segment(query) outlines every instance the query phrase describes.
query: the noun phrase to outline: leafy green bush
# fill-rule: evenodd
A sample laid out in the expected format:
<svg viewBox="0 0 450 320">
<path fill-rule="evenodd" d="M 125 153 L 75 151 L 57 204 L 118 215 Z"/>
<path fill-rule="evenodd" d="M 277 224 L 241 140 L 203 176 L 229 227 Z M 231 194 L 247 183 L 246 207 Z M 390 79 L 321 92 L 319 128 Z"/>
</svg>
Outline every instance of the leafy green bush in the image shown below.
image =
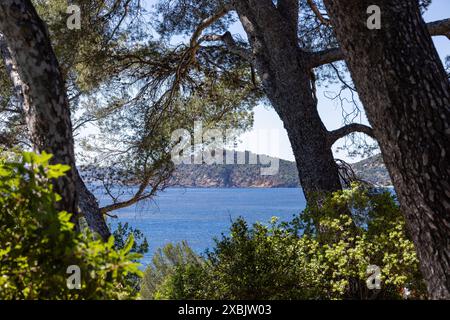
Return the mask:
<svg viewBox="0 0 450 320">
<path fill-rule="evenodd" d="M 115 246 L 116 250 L 124 249 L 127 245 L 127 241 L 131 236 L 134 240 L 133 245 L 129 253 L 137 253 L 136 259 L 133 259 L 134 262 L 138 262 L 141 257 L 149 251 L 149 245 L 147 239 L 141 231 L 130 226 L 129 223 L 124 223 L 119 222 L 115 228 L 112 234 L 114 238 L 115 242 Z M 126 277 L 126 282 L 129 287 L 133 289 L 132 294 L 134 295 L 138 294 L 140 290 L 141 281 L 142 273 L 129 273 Z"/>
<path fill-rule="evenodd" d="M 113 236 L 106 242 L 99 240 L 88 231 L 81 233 L 75 232 L 70 221 L 70 214 L 66 212 L 57 212 L 53 204 L 61 198 L 53 192 L 51 180 L 62 176 L 69 167 L 61 165 L 49 165 L 50 155 L 44 153 L 40 155 L 25 152 L 14 160 L 0 160 L 0 299 L 102 299 L 133 298 L 132 289 L 127 284 L 126 277 L 131 274 L 141 275 L 135 260 L 141 256 L 136 253 L 130 253 L 134 243 L 133 237 L 129 238 L 122 249 L 116 249 Z M 69 266 L 78 266 L 81 271 L 81 289 L 69 289 L 67 278 L 72 275 L 67 273 Z"/>
<path fill-rule="evenodd" d="M 302 217 L 294 222 L 300 229 L 304 230 L 303 237 L 307 242 L 307 246 L 312 249 L 311 261 L 320 266 L 319 282 L 322 283 L 322 296 L 329 298 L 369 298 L 375 296 L 382 298 L 401 298 L 405 292 L 405 288 L 411 292 L 410 298 L 424 298 L 426 293 L 423 281 L 419 269 L 419 265 L 414 246 L 406 230 L 405 221 L 394 196 L 388 192 L 379 192 L 354 184 L 351 189 L 337 192 L 332 195 L 319 206 L 307 208 Z M 368 290 L 366 283 L 368 277 L 367 272 L 368 265 L 375 265 L 379 267 L 381 272 L 381 291 L 376 294 Z"/>
<path fill-rule="evenodd" d="M 194 253 L 185 241 L 177 245 L 169 244 L 155 253 L 151 263 L 147 268 L 144 274 L 141 287 L 141 296 L 145 299 L 198 299 L 207 298 L 203 285 L 207 275 L 203 259 Z"/>
<path fill-rule="evenodd" d="M 269 227 L 258 223 L 249 228 L 247 224 L 243 219 L 239 219 L 232 225 L 230 236 L 222 236 L 222 240 L 216 240 L 216 245 L 212 252 L 207 252 L 207 258 L 211 265 L 208 291 L 216 299 L 310 299 L 318 296 L 316 280 L 316 267 L 308 263 L 307 253 L 303 242 L 291 228 L 287 228 L 282 224 L 277 224 L 277 219 L 273 218 Z"/>
<path fill-rule="evenodd" d="M 242 218 L 233 223 L 230 235 L 217 240 L 214 249 L 202 258 L 198 257 L 185 245 L 167 247 L 160 251 L 153 263 L 146 271 L 142 287 L 152 289 L 141 293 L 144 298 L 157 299 L 199 299 L 203 298 L 216 299 L 339 299 L 402 298 L 406 287 L 410 293 L 410 298 L 421 298 L 426 295 L 413 245 L 406 232 L 404 220 L 394 199 L 390 193 L 376 193 L 356 185 L 352 189 L 338 192 L 330 196 L 319 206 L 307 208 L 301 215 L 288 223 L 280 223 L 274 218 L 268 226 L 257 223 L 250 228 Z M 368 278 L 367 270 L 369 265 L 375 265 L 380 268 L 381 291 L 369 290 L 366 282 Z"/>
</svg>

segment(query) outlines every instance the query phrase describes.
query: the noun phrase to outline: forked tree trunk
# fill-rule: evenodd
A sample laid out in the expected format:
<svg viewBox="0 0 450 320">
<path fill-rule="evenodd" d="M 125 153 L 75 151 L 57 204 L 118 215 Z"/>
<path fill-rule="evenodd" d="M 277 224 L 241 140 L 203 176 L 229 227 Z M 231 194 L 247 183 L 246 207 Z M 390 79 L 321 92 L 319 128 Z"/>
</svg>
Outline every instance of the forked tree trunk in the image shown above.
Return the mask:
<svg viewBox="0 0 450 320">
<path fill-rule="evenodd" d="M 368 117 L 381 148 L 386 165 L 390 173 L 418 254 L 430 297 L 436 299 L 450 299 L 450 87 L 448 79 L 418 7 L 417 0 L 324 0 L 337 35 Z M 371 5 L 378 5 L 381 10 L 381 30 L 368 30 L 366 23 L 368 17 L 367 8 Z"/>
</svg>

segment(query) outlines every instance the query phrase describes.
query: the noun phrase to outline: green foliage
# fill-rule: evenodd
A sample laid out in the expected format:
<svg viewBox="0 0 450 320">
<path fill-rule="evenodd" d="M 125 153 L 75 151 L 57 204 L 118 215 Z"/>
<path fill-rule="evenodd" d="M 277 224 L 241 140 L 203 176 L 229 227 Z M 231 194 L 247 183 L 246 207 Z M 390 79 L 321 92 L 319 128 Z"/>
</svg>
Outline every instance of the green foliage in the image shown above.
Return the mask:
<svg viewBox="0 0 450 320">
<path fill-rule="evenodd" d="M 65 0 L 48 0 L 44 1 L 34 0 L 33 3 L 39 15 L 47 24 L 53 47 L 57 56 L 64 77 L 69 83 L 68 87 L 69 95 L 75 94 L 79 91 L 85 93 L 97 87 L 101 83 L 113 75 L 108 68 L 104 68 L 111 65 L 111 55 L 119 50 L 121 46 L 132 39 L 140 42 L 142 29 L 145 25 L 142 20 L 143 10 L 138 0 L 107 0 L 103 1 L 91 0 L 77 0 L 74 4 L 80 8 L 80 23 L 81 29 L 70 29 L 66 26 L 69 15 L 66 10 L 71 3 Z"/>
<path fill-rule="evenodd" d="M 275 217 L 268 227 L 258 223 L 250 229 L 244 220 L 239 219 L 231 226 L 231 236 L 223 236 L 221 240 L 216 240 L 216 246 L 213 251 L 207 254 L 212 267 L 210 272 L 211 280 L 208 289 L 215 299 L 308 299 L 317 297 L 315 278 L 315 266 L 308 264 L 304 245 L 292 230 L 278 224 Z"/>
<path fill-rule="evenodd" d="M 368 190 L 355 184 L 350 189 L 335 193 L 328 198 L 321 206 L 310 207 L 305 211 L 302 221 L 295 222 L 304 230 L 304 237 L 312 248 L 318 248 L 314 255 L 314 261 L 321 267 L 320 281 L 326 284 L 323 288 L 323 292 L 329 292 L 329 298 L 352 297 L 356 295 L 360 297 L 367 297 L 374 293 L 368 292 L 365 283 L 367 276 L 366 272 L 369 265 L 375 265 L 381 268 L 382 289 L 378 297 L 391 298 L 400 298 L 405 287 L 412 291 L 412 296 L 417 298 L 425 296 L 425 290 L 419 270 L 418 259 L 412 242 L 406 231 L 405 221 L 393 196 L 388 192 L 381 193 L 373 190 Z M 349 287 L 356 282 L 356 290 Z"/>
<path fill-rule="evenodd" d="M 148 252 L 149 245 L 147 240 L 144 235 L 141 231 L 130 226 L 129 223 L 121 224 L 123 223 L 119 222 L 113 233 L 113 236 L 115 240 L 115 244 L 116 248 L 121 249 L 125 247 L 128 239 L 131 235 L 134 239 L 134 243 L 130 252 L 135 252 L 143 255 Z"/>
<path fill-rule="evenodd" d="M 142 283 L 141 290 L 141 295 L 143 299 L 195 299 L 208 298 L 204 295 L 203 284 L 206 275 L 206 271 L 203 259 L 194 253 L 185 241 L 178 245 L 169 244 L 163 248 L 158 250 L 154 256 L 151 263 L 146 269 Z"/>
<path fill-rule="evenodd" d="M 406 232 L 404 220 L 394 198 L 389 192 L 380 193 L 365 189 L 354 184 L 352 189 L 334 193 L 319 206 L 307 208 L 301 216 L 288 223 L 278 222 L 275 217 L 269 225 L 255 224 L 250 228 L 242 218 L 235 221 L 231 228 L 231 234 L 216 241 L 215 248 L 203 258 L 196 256 L 186 245 L 166 247 L 156 255 L 152 266 L 147 269 L 143 281 L 142 297 L 153 299 L 317 299 L 355 299 L 383 298 L 395 299 L 402 298 L 406 287 L 411 294 L 410 298 L 425 298 L 425 290 L 418 266 L 418 261 L 413 245 Z M 368 278 L 367 269 L 369 265 L 377 265 L 381 271 L 381 290 L 376 292 L 368 289 L 366 282 Z"/>
<path fill-rule="evenodd" d="M 0 299 L 101 299 L 132 298 L 132 289 L 127 284 L 126 279 L 129 274 L 139 275 L 138 263 L 134 261 L 141 256 L 136 253 L 131 253 L 134 243 L 133 237 L 129 237 L 122 249 L 116 249 L 113 236 L 106 243 L 98 239 L 88 231 L 81 233 L 74 231 L 74 225 L 70 221 L 70 214 L 66 212 L 57 212 L 53 204 L 61 198 L 53 192 L 51 180 L 62 176 L 70 168 L 62 165 L 49 165 L 50 155 L 44 153 L 40 155 L 24 152 L 21 156 L 11 160 L 0 160 L 0 244 Z M 67 267 L 77 265 L 81 271 L 81 289 L 69 289 L 67 285 Z"/>
<path fill-rule="evenodd" d="M 126 247 L 127 241 L 131 236 L 134 240 L 133 245 L 129 253 L 136 253 L 140 256 L 135 256 L 138 258 L 133 260 L 135 262 L 139 262 L 139 258 L 148 252 L 149 245 L 147 240 L 143 233 L 139 230 L 132 227 L 127 223 L 123 224 L 120 221 L 112 234 L 115 240 L 115 246 L 116 250 L 120 250 Z M 133 289 L 133 294 L 137 294 L 140 289 L 141 277 L 141 273 L 131 273 L 127 275 L 126 280 L 128 286 Z"/>
</svg>

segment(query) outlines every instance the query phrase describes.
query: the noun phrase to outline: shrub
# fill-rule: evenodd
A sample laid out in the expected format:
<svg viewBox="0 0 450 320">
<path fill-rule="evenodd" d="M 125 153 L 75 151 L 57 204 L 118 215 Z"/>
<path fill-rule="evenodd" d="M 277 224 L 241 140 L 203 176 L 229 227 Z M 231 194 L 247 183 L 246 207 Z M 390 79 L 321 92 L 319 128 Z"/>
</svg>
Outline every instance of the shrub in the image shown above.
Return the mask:
<svg viewBox="0 0 450 320">
<path fill-rule="evenodd" d="M 54 203 L 61 198 L 53 191 L 51 180 L 62 176 L 70 168 L 62 165 L 49 165 L 50 155 L 44 153 L 41 155 L 25 152 L 14 159 L 2 159 L 0 163 L 0 299 L 102 299 L 133 298 L 132 289 L 127 285 L 126 278 L 129 274 L 139 275 L 138 263 L 134 261 L 141 256 L 136 253 L 130 253 L 134 243 L 133 237 L 129 238 L 122 249 L 116 249 L 113 236 L 107 242 L 103 242 L 86 230 L 82 233 L 75 232 L 68 212 L 56 212 Z M 71 275 L 67 273 L 68 266 L 78 266 L 81 271 L 81 289 L 69 289 L 67 279 Z"/>
<path fill-rule="evenodd" d="M 394 299 L 403 297 L 407 288 L 411 293 L 410 298 L 423 298 L 426 294 L 424 284 L 419 269 L 418 259 L 412 242 L 406 230 L 405 221 L 395 198 L 391 193 L 368 189 L 354 183 L 351 189 L 337 192 L 332 195 L 319 206 L 308 207 L 301 218 L 294 222 L 304 231 L 303 238 L 308 239 L 309 247 L 316 248 L 312 252 L 311 259 L 320 266 L 319 282 L 323 284 L 322 295 L 328 298 L 368 298 L 373 297 Z M 366 283 L 367 277 L 367 269 L 369 265 L 375 265 L 379 267 L 381 272 L 381 292 L 369 292 Z"/>
<path fill-rule="evenodd" d="M 114 238 L 115 242 L 115 246 L 116 250 L 124 249 L 127 245 L 127 241 L 131 236 L 134 240 L 133 245 L 129 253 L 137 253 L 136 259 L 133 259 L 134 262 L 139 262 L 139 258 L 148 252 L 149 246 L 147 239 L 141 231 L 130 226 L 129 223 L 124 223 L 119 222 L 115 228 L 112 234 Z M 138 294 L 140 290 L 141 279 L 142 273 L 129 273 L 126 277 L 126 281 L 128 286 L 132 289 L 132 294 L 134 295 Z"/>
<path fill-rule="evenodd" d="M 182 299 L 339 299 L 402 298 L 406 287 L 414 299 L 426 296 L 413 245 L 406 231 L 404 220 L 393 196 L 389 192 L 379 193 L 354 185 L 351 189 L 334 193 L 319 205 L 307 208 L 302 214 L 289 223 L 279 222 L 274 218 L 269 225 L 255 224 L 250 228 L 242 218 L 232 223 L 230 236 L 224 235 L 216 241 L 215 247 L 203 257 L 173 259 L 168 256 L 183 257 L 193 255 L 192 250 L 185 245 L 167 247 L 160 251 L 152 266 L 146 270 L 143 287 L 153 289 L 143 295 L 151 298 Z M 366 283 L 368 278 L 367 269 L 369 265 L 379 266 L 381 273 L 381 291 L 369 290 Z"/>
<path fill-rule="evenodd" d="M 175 245 L 169 244 L 155 253 L 151 263 L 147 268 L 142 279 L 141 292 L 142 299 L 197 299 L 207 298 L 203 286 L 206 276 L 205 261 L 199 256 L 188 246 L 186 242 Z"/>
</svg>

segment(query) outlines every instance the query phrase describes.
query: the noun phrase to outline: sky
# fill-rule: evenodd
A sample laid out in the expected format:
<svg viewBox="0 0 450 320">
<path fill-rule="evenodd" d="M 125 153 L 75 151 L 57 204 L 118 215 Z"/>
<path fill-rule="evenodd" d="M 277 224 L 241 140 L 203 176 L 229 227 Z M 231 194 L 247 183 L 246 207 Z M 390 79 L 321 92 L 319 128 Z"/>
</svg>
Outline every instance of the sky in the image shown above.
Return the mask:
<svg viewBox="0 0 450 320">
<path fill-rule="evenodd" d="M 295 160 L 293 154 L 287 134 L 279 117 L 273 109 L 262 106 L 258 106 L 255 110 L 255 117 L 254 126 L 252 131 L 242 136 L 243 143 L 237 147 L 239 150 L 248 149 L 253 152 L 260 153 L 293 161 Z M 337 104 L 324 96 L 327 91 L 336 91 L 337 87 L 331 87 L 327 89 L 318 88 L 318 110 L 323 121 L 328 130 L 333 130 L 339 128 L 342 124 L 341 109 Z M 434 0 L 424 16 L 425 21 L 429 22 L 444 19 L 450 17 L 450 0 Z M 435 45 L 442 59 L 450 54 L 450 41 L 445 37 L 433 37 Z M 361 157 L 350 158 L 345 151 L 341 151 L 337 152 L 336 148 L 343 145 L 342 139 L 335 144 L 333 150 L 335 157 L 351 163 L 361 160 Z M 259 145 L 252 144 L 251 141 L 255 142 L 254 136 L 259 136 L 263 137 L 268 134 L 269 130 L 278 137 L 273 137 L 272 140 L 278 139 L 278 143 L 259 143 Z M 364 114 L 362 115 L 362 123 L 368 124 Z M 263 138 L 257 140 L 262 142 Z"/>
</svg>

